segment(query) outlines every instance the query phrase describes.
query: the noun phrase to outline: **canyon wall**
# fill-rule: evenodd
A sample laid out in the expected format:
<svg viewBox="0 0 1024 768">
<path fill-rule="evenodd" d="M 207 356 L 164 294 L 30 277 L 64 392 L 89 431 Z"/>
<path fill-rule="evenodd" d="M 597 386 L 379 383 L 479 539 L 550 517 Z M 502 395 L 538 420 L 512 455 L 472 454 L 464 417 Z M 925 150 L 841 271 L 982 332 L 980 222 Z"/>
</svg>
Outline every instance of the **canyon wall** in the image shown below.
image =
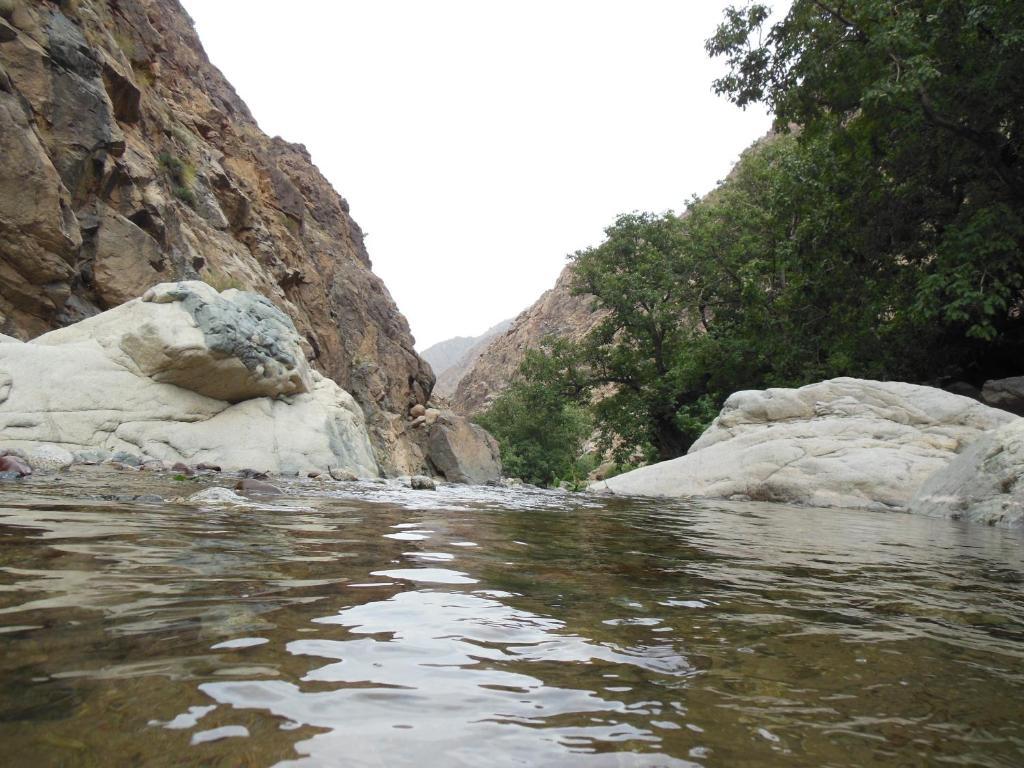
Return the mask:
<svg viewBox="0 0 1024 768">
<path fill-rule="evenodd" d="M 406 423 L 410 407 L 427 401 L 435 377 L 415 352 L 409 328 L 382 281 L 372 271 L 361 230 L 349 214 L 348 204 L 319 172 L 304 146 L 264 134 L 232 87 L 206 57 L 190 18 L 175 0 L 0 0 L 0 332 L 25 340 L 133 299 L 158 282 L 199 278 L 218 288 L 236 287 L 261 292 L 295 320 L 311 364 L 353 394 L 364 411 L 379 462 L 393 472 L 419 471 L 424 451 Z"/>
<path fill-rule="evenodd" d="M 588 295 L 573 295 L 571 288 L 573 272 L 570 264 L 563 269 L 553 288 L 545 292 L 533 305 L 516 317 L 509 329 L 492 341 L 476 359 L 472 366 L 460 379 L 451 400 L 453 411 L 467 415 L 472 415 L 486 409 L 507 386 L 516 372 L 527 350 L 539 347 L 544 338 L 550 336 L 579 340 L 591 330 L 605 315 L 592 308 L 594 298 Z"/>
</svg>

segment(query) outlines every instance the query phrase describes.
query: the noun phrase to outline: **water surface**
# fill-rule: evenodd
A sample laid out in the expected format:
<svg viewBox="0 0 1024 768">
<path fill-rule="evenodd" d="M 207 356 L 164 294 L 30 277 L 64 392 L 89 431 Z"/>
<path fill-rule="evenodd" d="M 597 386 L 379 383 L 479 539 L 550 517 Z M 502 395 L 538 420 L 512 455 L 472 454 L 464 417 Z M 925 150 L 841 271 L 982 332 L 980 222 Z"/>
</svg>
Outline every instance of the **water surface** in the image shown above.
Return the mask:
<svg viewBox="0 0 1024 768">
<path fill-rule="evenodd" d="M 903 515 L 791 508 L 763 504 L 675 503 L 446 486 L 436 493 L 376 485 L 293 483 L 287 497 L 249 509 L 129 500 L 140 495 L 183 496 L 213 482 L 85 470 L 1 487 L 0 500 L 0 764 L 15 766 L 211 765 L 438 766 L 1018 766 L 1024 764 L 1024 538 L 1021 533 Z"/>
</svg>

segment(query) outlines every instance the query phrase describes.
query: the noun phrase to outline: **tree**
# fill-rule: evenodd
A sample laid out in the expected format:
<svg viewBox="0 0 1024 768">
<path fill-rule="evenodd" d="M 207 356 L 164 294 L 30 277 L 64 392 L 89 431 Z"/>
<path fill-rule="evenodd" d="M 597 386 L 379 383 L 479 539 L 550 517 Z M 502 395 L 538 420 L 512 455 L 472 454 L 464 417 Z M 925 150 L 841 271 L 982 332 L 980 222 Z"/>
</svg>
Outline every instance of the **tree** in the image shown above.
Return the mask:
<svg viewBox="0 0 1024 768">
<path fill-rule="evenodd" d="M 826 146 L 834 159 L 834 179 L 848 182 L 852 192 L 841 200 L 842 236 L 871 249 L 873 260 L 914 266 L 914 284 L 908 307 L 922 320 L 937 325 L 947 347 L 956 347 L 955 365 L 970 378 L 1017 373 L 1024 342 L 1022 323 L 1024 264 L 1024 3 L 1001 0 L 795 0 L 784 19 L 770 24 L 768 8 L 759 2 L 727 10 L 725 20 L 706 46 L 712 55 L 725 57 L 731 70 L 714 87 L 742 107 L 760 101 L 773 109 L 779 130 L 800 125 L 802 142 Z"/>
<path fill-rule="evenodd" d="M 597 305 L 608 314 L 591 332 L 580 347 L 589 386 L 610 385 L 594 406 L 607 445 L 617 439 L 621 455 L 637 448 L 663 459 L 681 455 L 695 438 L 677 420 L 679 410 L 704 393 L 683 351 L 695 337 L 700 301 L 696 265 L 682 246 L 683 229 L 678 216 L 637 213 L 620 216 L 605 232 L 607 238 L 601 245 L 575 253 L 574 291 L 594 295 Z"/>
<path fill-rule="evenodd" d="M 561 480 L 579 481 L 578 461 L 583 451 L 583 443 L 591 434 L 593 427 L 589 414 L 578 402 L 585 391 L 578 385 L 571 347 L 566 341 L 551 340 L 543 349 L 527 351 L 517 377 L 506 391 L 499 396 L 488 410 L 477 418 L 478 423 L 493 434 L 500 444 L 502 460 L 506 473 L 537 485 L 550 486 Z"/>
</svg>

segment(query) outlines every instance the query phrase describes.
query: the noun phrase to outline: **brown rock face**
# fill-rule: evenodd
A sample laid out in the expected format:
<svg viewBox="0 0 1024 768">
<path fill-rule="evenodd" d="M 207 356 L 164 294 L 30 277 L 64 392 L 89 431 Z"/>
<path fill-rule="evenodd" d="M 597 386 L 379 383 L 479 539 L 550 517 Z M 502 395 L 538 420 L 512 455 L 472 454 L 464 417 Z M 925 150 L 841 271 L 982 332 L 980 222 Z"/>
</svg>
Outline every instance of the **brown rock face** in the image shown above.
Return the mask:
<svg viewBox="0 0 1024 768">
<path fill-rule="evenodd" d="M 478 359 L 496 338 L 507 331 L 512 325 L 513 320 L 506 320 L 494 326 L 478 337 L 462 337 L 444 342 L 423 352 L 421 356 L 430 363 L 437 378 L 432 395 L 449 398 L 453 395 L 460 381 L 472 368 Z M 443 354 L 445 345 L 451 345 L 452 356 L 443 366 L 435 363 L 431 356 L 432 349 Z"/>
<path fill-rule="evenodd" d="M 578 340 L 593 328 L 605 315 L 592 309 L 593 297 L 585 295 L 572 295 L 571 288 L 573 274 L 571 264 L 563 270 L 553 288 L 545 292 L 533 305 L 518 316 L 507 331 L 495 339 L 476 359 L 469 371 L 463 375 L 451 399 L 452 407 L 458 413 L 473 415 L 487 408 L 508 385 L 528 349 L 539 347 L 544 338 L 551 336 Z"/>
<path fill-rule="evenodd" d="M 366 412 L 381 464 L 399 473 L 420 471 L 423 452 L 405 432 L 404 416 L 413 404 L 426 402 L 434 380 L 428 366 L 415 354 L 409 328 L 380 279 L 373 273 L 360 228 L 348 215 L 348 205 L 317 170 L 304 147 L 264 135 L 222 74 L 207 59 L 189 18 L 175 0 L 78 0 L 74 4 L 41 0 L 12 0 L 0 21 L 0 332 L 26 339 L 76 321 L 134 297 L 156 282 L 200 278 L 219 288 L 237 287 L 261 292 L 292 317 L 306 343 L 311 364 L 353 393 Z"/>
<path fill-rule="evenodd" d="M 451 412 L 443 413 L 429 429 L 428 437 L 430 461 L 438 473 L 452 483 L 481 484 L 497 482 L 501 476 L 502 469 L 499 446 L 495 438 L 479 426 Z"/>
</svg>

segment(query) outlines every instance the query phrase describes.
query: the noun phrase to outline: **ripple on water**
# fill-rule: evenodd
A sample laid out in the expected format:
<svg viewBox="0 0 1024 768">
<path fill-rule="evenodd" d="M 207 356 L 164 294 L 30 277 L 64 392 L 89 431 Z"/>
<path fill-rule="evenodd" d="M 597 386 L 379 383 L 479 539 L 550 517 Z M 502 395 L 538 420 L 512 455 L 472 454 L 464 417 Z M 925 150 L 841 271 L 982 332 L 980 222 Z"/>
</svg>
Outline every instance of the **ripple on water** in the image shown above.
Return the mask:
<svg viewBox="0 0 1024 768">
<path fill-rule="evenodd" d="M 427 765 L 451 764 L 451 755 L 464 755 L 467 762 L 504 766 L 524 764 L 682 766 L 688 762 L 664 756 L 638 754 L 590 755 L 595 745 L 634 742 L 657 743 L 658 738 L 648 729 L 623 720 L 629 707 L 622 701 L 591 690 L 549 684 L 521 663 L 531 659 L 541 675 L 545 664 L 557 660 L 580 663 L 611 662 L 685 676 L 690 668 L 681 657 L 663 654 L 653 666 L 648 654 L 620 652 L 564 632 L 563 622 L 512 608 L 494 598 L 458 592 L 409 591 L 318 619 L 317 624 L 346 627 L 353 640 L 308 639 L 290 642 L 286 650 L 295 655 L 333 660 L 306 673 L 303 683 L 335 684 L 333 690 L 309 689 L 282 680 L 202 684 L 201 689 L 216 701 L 238 708 L 266 709 L 291 721 L 329 730 L 299 745 L 300 751 L 316 763 L 343 750 L 353 765 L 373 765 L 387 754 L 390 761 L 418 760 Z M 396 727 L 409 730 L 398 745 L 390 735 Z M 588 724 L 565 725 L 563 718 L 581 719 Z M 551 737 L 537 740 L 538 729 Z"/>
<path fill-rule="evenodd" d="M 204 483 L 100 471 L 36 477 L 4 488 L 0 517 L 0 730 L 5 765 L 36 765 L 41 754 L 69 764 L 118 765 L 130 754 L 141 764 L 388 766 L 530 765 L 607 766 L 757 765 L 1024 765 L 1024 539 L 1018 534 L 901 515 L 804 509 L 761 504 L 691 504 L 444 486 L 433 496 L 372 483 L 334 486 L 288 482 L 289 498 L 269 509 L 105 502 L 112 490 L 172 498 L 193 493 Z"/>
</svg>

